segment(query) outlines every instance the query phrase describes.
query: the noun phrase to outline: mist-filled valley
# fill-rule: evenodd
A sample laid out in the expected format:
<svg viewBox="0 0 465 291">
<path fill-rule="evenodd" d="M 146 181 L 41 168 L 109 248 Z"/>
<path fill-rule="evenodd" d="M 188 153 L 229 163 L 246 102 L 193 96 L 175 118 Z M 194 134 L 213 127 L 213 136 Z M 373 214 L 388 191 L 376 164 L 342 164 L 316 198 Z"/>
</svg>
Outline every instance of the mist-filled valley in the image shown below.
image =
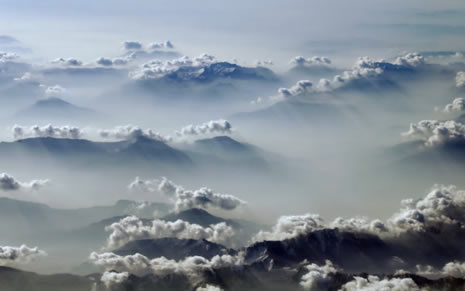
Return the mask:
<svg viewBox="0 0 465 291">
<path fill-rule="evenodd" d="M 103 291 L 188 290 L 197 291 L 262 290 L 465 290 L 465 41 L 465 6 L 459 1 L 376 2 L 363 0 L 305 3 L 301 1 L 238 3 L 145 1 L 129 4 L 122 1 L 68 1 L 45 0 L 41 5 L 24 1 L 0 3 L 0 257 L 0 291 Z"/>
</svg>

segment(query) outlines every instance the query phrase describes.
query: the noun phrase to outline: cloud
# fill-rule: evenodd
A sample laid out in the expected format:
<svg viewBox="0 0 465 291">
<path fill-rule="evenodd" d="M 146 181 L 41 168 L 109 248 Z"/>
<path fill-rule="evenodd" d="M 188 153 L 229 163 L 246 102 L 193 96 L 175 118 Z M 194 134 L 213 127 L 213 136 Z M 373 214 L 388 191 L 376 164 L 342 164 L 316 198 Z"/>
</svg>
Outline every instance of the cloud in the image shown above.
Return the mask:
<svg viewBox="0 0 465 291">
<path fill-rule="evenodd" d="M 276 99 L 280 100 L 284 100 L 290 98 L 304 95 L 313 91 L 312 90 L 313 85 L 311 81 L 307 80 L 302 80 L 300 81 L 299 81 L 293 86 L 289 88 L 279 88 L 278 91 L 279 95 Z"/>
<path fill-rule="evenodd" d="M 39 190 L 50 183 L 50 180 L 33 180 L 29 182 L 22 182 L 17 180 L 12 176 L 9 175 L 5 173 L 1 173 L 0 176 L 0 190 L 3 191 L 8 191 L 31 190 Z"/>
<path fill-rule="evenodd" d="M 102 274 L 101 279 L 101 280 L 108 289 L 112 288 L 113 286 L 121 284 L 128 280 L 129 276 L 129 272 L 122 272 L 120 273 L 111 271 L 107 271 Z"/>
<path fill-rule="evenodd" d="M 65 94 L 67 90 L 59 85 L 53 85 L 55 86 L 50 86 L 46 88 L 45 93 L 47 96 L 54 97 L 59 97 L 64 95 L 64 92 Z"/>
<path fill-rule="evenodd" d="M 402 134 L 403 136 L 424 141 L 425 146 L 430 147 L 445 145 L 445 144 L 465 141 L 465 125 L 459 122 L 452 120 L 447 121 L 429 120 L 422 120 L 416 124 L 412 123 L 408 131 Z"/>
<path fill-rule="evenodd" d="M 222 255 L 218 255 L 209 260 L 199 256 L 188 257 L 180 261 L 170 260 L 164 257 L 156 258 L 151 260 L 144 256 L 139 254 L 124 256 L 120 256 L 113 253 L 105 253 L 99 254 L 93 251 L 89 258 L 95 265 L 104 267 L 107 270 L 113 270 L 119 272 L 128 272 L 137 276 L 143 276 L 148 274 L 152 274 L 158 276 L 164 276 L 172 274 L 179 274 L 184 275 L 190 278 L 196 278 L 206 271 L 212 271 L 219 268 L 235 267 L 243 265 L 243 258 L 239 256 Z"/>
<path fill-rule="evenodd" d="M 309 58 L 305 58 L 301 56 L 298 56 L 291 60 L 291 64 L 293 64 L 297 66 L 326 66 L 331 64 L 332 63 L 330 59 L 326 57 L 322 57 L 316 56 Z"/>
<path fill-rule="evenodd" d="M 129 185 L 129 189 L 136 190 L 141 190 L 147 192 L 153 192 L 158 191 L 173 201 L 176 211 L 179 211 L 194 208 L 204 208 L 215 207 L 224 210 L 233 210 L 241 206 L 246 204 L 246 202 L 232 195 L 216 193 L 209 188 L 203 187 L 197 190 L 187 190 L 182 187 L 163 177 L 161 181 L 153 180 L 144 181 L 137 178 Z"/>
<path fill-rule="evenodd" d="M 74 58 L 58 58 L 52 61 L 53 64 L 58 64 L 64 66 L 77 67 L 82 65 L 83 64 L 82 61 L 79 60 Z"/>
<path fill-rule="evenodd" d="M 199 125 L 189 125 L 184 127 L 180 130 L 175 133 L 177 137 L 181 137 L 194 136 L 210 134 L 232 134 L 232 127 L 231 123 L 223 119 L 218 120 L 212 120 Z"/>
<path fill-rule="evenodd" d="M 199 240 L 204 239 L 213 242 L 223 244 L 230 244 L 232 239 L 235 234 L 232 228 L 224 223 L 220 223 L 204 227 L 181 220 L 170 222 L 162 220 L 153 220 L 150 225 L 144 225 L 143 221 L 133 215 L 122 219 L 118 222 L 112 224 L 106 227 L 106 231 L 112 231 L 107 241 L 108 248 L 115 249 L 120 247 L 131 241 L 145 239 L 173 238 L 184 239 L 192 239 Z"/>
<path fill-rule="evenodd" d="M 147 80 L 160 79 L 165 76 L 171 73 L 175 72 L 181 68 L 188 67 L 204 67 L 211 64 L 215 62 L 214 56 L 203 54 L 197 57 L 193 58 L 189 58 L 188 56 L 184 56 L 176 59 L 164 61 L 160 60 L 155 60 L 148 62 L 144 64 L 138 69 L 130 73 L 130 77 L 135 80 Z"/>
<path fill-rule="evenodd" d="M 198 291 L 223 291 L 223 289 L 219 287 L 212 285 L 211 285 L 208 284 L 203 287 L 199 287 L 195 290 Z"/>
<path fill-rule="evenodd" d="M 111 66 L 113 65 L 113 61 L 110 59 L 102 57 L 101 57 L 96 60 L 97 65 L 98 64 L 104 66 Z"/>
<path fill-rule="evenodd" d="M 461 112 L 465 111 L 465 98 L 455 98 L 452 103 L 446 105 L 444 109 L 443 108 L 443 112 L 447 113 L 456 112 Z"/>
<path fill-rule="evenodd" d="M 82 131 L 77 127 L 67 126 L 63 126 L 59 127 L 49 124 L 42 127 L 37 125 L 28 127 L 17 125 L 13 126 L 12 131 L 15 139 L 20 139 L 32 137 L 46 137 L 61 138 L 78 139 L 82 137 Z"/>
<path fill-rule="evenodd" d="M 455 262 L 450 262 L 445 264 L 441 269 L 437 269 L 432 266 L 428 265 L 425 266 L 421 265 L 416 265 L 416 274 L 434 280 L 439 278 L 448 277 L 452 277 L 456 278 L 465 279 L 465 263 L 463 262 L 453 261 Z"/>
<path fill-rule="evenodd" d="M 384 75 L 390 73 L 411 72 L 415 69 L 424 65 L 424 58 L 420 55 L 416 53 L 410 53 L 396 58 L 392 63 L 384 60 L 374 60 L 368 57 L 360 57 L 353 66 L 351 70 L 346 70 L 341 74 L 334 76 L 332 80 L 326 79 L 320 79 L 316 86 L 312 87 L 310 81 L 306 80 L 299 81 L 297 84 L 290 88 L 280 88 L 278 91 L 278 99 L 282 100 L 291 97 L 295 97 L 305 95 L 311 93 L 326 92 L 352 86 L 358 87 L 361 82 L 375 83 Z M 301 65 L 318 64 L 323 64 L 329 61 L 322 58 L 308 59 L 297 57 L 293 62 Z"/>
<path fill-rule="evenodd" d="M 366 278 L 356 276 L 353 281 L 351 281 L 342 286 L 341 291 L 373 291 L 377 290 L 390 291 L 420 291 L 420 289 L 414 281 L 410 278 L 399 278 L 385 279 L 381 280 L 379 277 L 370 275 Z"/>
<path fill-rule="evenodd" d="M 147 137 L 152 139 L 157 140 L 164 142 L 169 142 L 173 139 L 169 136 L 164 136 L 157 132 L 155 132 L 151 129 L 144 130 L 139 127 L 130 125 L 126 125 L 124 126 L 117 126 L 112 129 L 107 129 L 99 130 L 100 137 L 107 139 L 112 139 L 123 140 L 135 138 L 141 136 Z"/>
<path fill-rule="evenodd" d="M 307 215 L 293 216 L 282 216 L 278 218 L 277 223 L 273 227 L 271 231 L 261 231 L 254 237 L 253 241 L 274 240 L 283 240 L 295 237 L 313 232 L 313 231 L 325 228 L 324 222 L 322 218 L 318 215 L 314 214 L 305 214 Z"/>
<path fill-rule="evenodd" d="M 459 72 L 457 72 L 455 80 L 456 80 L 456 87 L 459 88 L 464 88 L 465 86 L 465 72 L 461 71 Z"/>
<path fill-rule="evenodd" d="M 401 201 L 401 209 L 388 218 L 386 222 L 376 219 L 371 221 L 365 218 L 351 218 L 349 219 L 337 218 L 332 222 L 328 224 L 317 214 L 309 214 L 298 216 L 281 216 L 273 227 L 271 231 L 260 231 L 253 239 L 254 241 L 273 240 L 283 240 L 297 237 L 301 235 L 305 235 L 317 230 L 326 229 L 339 229 L 343 231 L 355 233 L 359 232 L 375 234 L 387 239 L 395 239 L 401 234 L 425 234 L 432 230 L 437 230 L 444 229 L 445 232 L 456 233 L 461 232 L 465 227 L 465 191 L 459 190 L 454 186 L 435 185 L 425 197 L 416 200 L 412 199 L 406 199 Z"/>
<path fill-rule="evenodd" d="M 101 57 L 99 58 L 95 61 L 97 65 L 103 66 L 105 67 L 118 66 L 122 66 L 127 64 L 133 59 L 129 56 L 127 57 L 119 57 L 111 59 L 109 58 Z"/>
<path fill-rule="evenodd" d="M 331 261 L 326 260 L 325 265 L 321 266 L 314 264 L 310 264 L 305 267 L 308 271 L 307 273 L 303 275 L 301 279 L 300 284 L 305 290 L 326 290 L 328 286 L 332 279 L 332 275 L 336 274 L 338 271 Z"/>
<path fill-rule="evenodd" d="M 9 62 L 14 60 L 18 58 L 19 57 L 15 54 L 14 53 L 0 52 L 0 63 L 3 62 Z"/>
<path fill-rule="evenodd" d="M 425 197 L 417 200 L 407 199 L 401 202 L 402 207 L 400 211 L 387 220 L 392 229 L 398 232 L 408 231 L 421 232 L 425 232 L 429 229 L 441 229 L 448 225 L 452 227 L 465 228 L 465 191 L 457 190 L 456 186 L 452 186 L 435 185 Z"/>
<path fill-rule="evenodd" d="M 174 45 L 168 40 L 169 41 L 161 42 L 153 42 L 148 45 L 148 49 L 150 50 L 167 49 L 173 49 L 174 47 Z"/>
<path fill-rule="evenodd" d="M 31 262 L 37 258 L 43 256 L 48 255 L 44 251 L 37 248 L 38 247 L 32 248 L 25 246 L 27 245 L 23 245 L 19 247 L 4 246 L 0 246 L 0 265 L 19 264 L 26 264 Z"/>
<path fill-rule="evenodd" d="M 259 67 L 263 67 L 270 66 L 274 65 L 273 61 L 269 60 L 257 60 L 254 62 L 255 66 Z"/>
<path fill-rule="evenodd" d="M 142 49 L 143 46 L 142 43 L 141 43 L 137 41 L 124 41 L 123 44 L 124 49 L 129 50 L 138 50 Z"/>
<path fill-rule="evenodd" d="M 389 231 L 386 225 L 382 221 L 377 219 L 370 221 L 366 218 L 360 217 L 346 219 L 339 217 L 329 224 L 331 228 L 336 228 L 343 231 L 352 232 L 362 232 L 378 234 L 387 232 Z"/>
</svg>

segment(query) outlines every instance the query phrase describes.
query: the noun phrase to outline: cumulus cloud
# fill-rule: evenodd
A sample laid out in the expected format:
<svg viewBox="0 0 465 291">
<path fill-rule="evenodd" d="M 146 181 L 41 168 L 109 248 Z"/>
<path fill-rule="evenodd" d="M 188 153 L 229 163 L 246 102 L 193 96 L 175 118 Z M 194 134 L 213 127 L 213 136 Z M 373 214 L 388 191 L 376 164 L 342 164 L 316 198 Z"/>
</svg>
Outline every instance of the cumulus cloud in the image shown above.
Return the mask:
<svg viewBox="0 0 465 291">
<path fill-rule="evenodd" d="M 176 212 L 177 211 L 193 208 L 203 208 L 214 207 L 226 210 L 233 210 L 247 203 L 246 202 L 232 195 L 216 193 L 209 188 L 203 187 L 197 190 L 187 190 L 182 187 L 163 177 L 161 181 L 153 180 L 144 181 L 137 177 L 129 186 L 129 189 L 136 190 L 141 190 L 147 192 L 153 192 L 158 191 L 170 199 L 174 203 Z"/>
<path fill-rule="evenodd" d="M 277 222 L 273 227 L 271 231 L 261 231 L 257 234 L 253 240 L 257 241 L 268 240 L 283 240 L 295 237 L 313 232 L 313 231 L 325 228 L 324 222 L 322 218 L 318 215 L 314 214 L 305 214 L 307 215 L 293 216 L 282 216 L 278 218 Z"/>
<path fill-rule="evenodd" d="M 101 57 L 96 60 L 97 65 L 98 64 L 104 66 L 111 66 L 113 65 L 113 61 L 110 59 L 102 57 Z"/>
<path fill-rule="evenodd" d="M 424 141 L 425 146 L 431 147 L 443 145 L 448 143 L 459 142 L 465 141 L 465 125 L 459 122 L 452 120 L 447 121 L 429 120 L 423 120 L 415 124 L 411 123 L 408 131 L 402 134 L 403 136 L 415 139 L 419 139 Z"/>
<path fill-rule="evenodd" d="M 151 129 L 144 130 L 139 127 L 130 125 L 123 126 L 117 126 L 113 129 L 109 129 L 99 130 L 100 137 L 107 139 L 113 139 L 122 140 L 135 138 L 141 136 L 147 137 L 153 139 L 165 142 L 170 142 L 172 139 L 168 136 L 164 136 L 157 132 L 155 132 Z"/>
<path fill-rule="evenodd" d="M 79 60 L 74 58 L 58 58 L 52 61 L 53 64 L 58 64 L 63 66 L 67 66 L 74 67 L 80 66 L 83 64 L 82 61 Z"/>
<path fill-rule="evenodd" d="M 291 60 L 291 64 L 293 64 L 297 66 L 324 66 L 329 65 L 332 63 L 330 59 L 326 57 L 322 57 L 316 56 L 309 58 L 305 58 L 301 56 L 296 56 L 295 58 Z"/>
<path fill-rule="evenodd" d="M 436 279 L 444 277 L 453 277 L 458 278 L 465 279 L 465 263 L 463 262 L 453 261 L 455 262 L 450 262 L 445 264 L 441 269 L 437 269 L 432 266 L 428 265 L 425 266 L 421 265 L 416 265 L 416 274 L 420 275 L 424 277 L 432 279 Z"/>
<path fill-rule="evenodd" d="M 459 72 L 457 72 L 455 80 L 456 82 L 456 87 L 460 88 L 464 88 L 465 86 L 465 72 L 461 71 Z"/>
<path fill-rule="evenodd" d="M 203 287 L 199 287 L 195 290 L 198 291 L 223 291 L 223 289 L 219 287 L 212 285 L 211 285 L 208 284 Z"/>
<path fill-rule="evenodd" d="M 226 120 L 221 119 L 219 120 L 212 120 L 199 125 L 189 125 L 184 127 L 180 130 L 175 133 L 177 137 L 181 137 L 194 136 L 210 134 L 232 134 L 232 127 L 231 123 Z"/>
<path fill-rule="evenodd" d="M 388 222 L 393 229 L 397 231 L 413 231 L 422 232 L 432 228 L 440 229 L 447 225 L 461 228 L 465 228 L 465 191 L 457 190 L 456 186 L 452 186 L 435 185 L 432 189 L 425 197 L 418 200 L 406 199 L 401 202 L 402 207 L 400 211 L 389 218 Z"/>
<path fill-rule="evenodd" d="M 59 85 L 53 85 L 55 86 L 50 86 L 46 88 L 45 93 L 47 96 L 54 97 L 58 97 L 63 96 L 66 92 L 67 90 Z"/>
<path fill-rule="evenodd" d="M 400 234 L 414 233 L 419 234 L 425 233 L 431 230 L 437 231 L 442 230 L 452 232 L 462 231 L 465 227 L 465 191 L 459 190 L 454 186 L 435 185 L 426 196 L 418 200 L 410 199 L 401 200 L 401 209 L 388 218 L 386 222 L 376 219 L 371 221 L 365 218 L 352 218 L 348 219 L 338 218 L 328 224 L 317 214 L 309 214 L 298 216 L 284 216 L 280 217 L 270 231 L 260 231 L 253 239 L 254 241 L 273 240 L 283 240 L 297 237 L 301 235 L 305 235 L 317 230 L 326 229 L 338 229 L 342 231 L 368 233 L 378 235 L 384 238 L 396 238 Z"/>
<path fill-rule="evenodd" d="M 214 56 L 203 54 L 199 56 L 194 58 L 189 58 L 188 56 L 184 56 L 176 59 L 164 61 L 160 60 L 154 60 L 144 64 L 136 70 L 130 73 L 130 77 L 135 80 L 146 80 L 159 79 L 171 73 L 175 72 L 179 69 L 185 67 L 199 67 L 199 69 L 208 65 L 212 64 L 215 60 Z"/>
<path fill-rule="evenodd" d="M 352 232 L 359 232 L 374 233 L 378 234 L 388 232 L 388 228 L 382 221 L 377 219 L 371 221 L 366 218 L 360 217 L 346 219 L 339 217 L 329 224 L 330 227 L 339 229 L 343 231 Z"/>
<path fill-rule="evenodd" d="M 125 282 L 129 277 L 129 273 L 127 272 L 122 272 L 120 273 L 112 271 L 107 271 L 102 274 L 101 280 L 108 289 L 112 288 L 113 286 L 121 284 Z"/>
<path fill-rule="evenodd" d="M 124 49 L 129 50 L 138 50 L 142 49 L 143 46 L 142 43 L 141 43 L 137 41 L 124 41 L 123 44 Z"/>
<path fill-rule="evenodd" d="M 18 58 L 17 54 L 5 52 L 0 52 L 0 62 L 9 62 L 14 60 Z"/>
<path fill-rule="evenodd" d="M 29 182 L 23 182 L 19 181 L 12 176 L 9 175 L 5 173 L 0 173 L 0 190 L 3 191 L 7 191 L 30 190 L 39 190 L 50 183 L 50 180 L 45 179 L 37 180 L 33 180 Z"/>
<path fill-rule="evenodd" d="M 444 109 L 443 108 L 443 112 L 447 113 L 456 112 L 461 112 L 465 111 L 465 98 L 455 98 L 452 103 L 446 105 Z"/>
<path fill-rule="evenodd" d="M 377 290 L 390 291 L 420 291 L 420 289 L 414 281 L 410 278 L 394 278 L 390 279 L 386 278 L 381 280 L 378 276 L 369 276 L 366 278 L 356 276 L 353 281 L 351 281 L 342 286 L 341 291 L 373 291 Z"/>
<path fill-rule="evenodd" d="M 25 264 L 29 263 L 39 257 L 48 255 L 44 251 L 37 248 L 38 247 L 32 248 L 25 246 L 27 245 L 23 245 L 19 247 L 4 246 L 0 246 L 0 265 L 19 264 Z"/>
<path fill-rule="evenodd" d="M 338 272 L 338 271 L 331 261 L 326 260 L 325 265 L 321 266 L 314 264 L 310 264 L 305 267 L 308 271 L 308 273 L 304 274 L 301 279 L 300 284 L 305 290 L 323 290 L 327 289 L 327 285 L 332 279 L 332 275 Z"/>
<path fill-rule="evenodd" d="M 204 227 L 181 220 L 170 222 L 159 220 L 153 220 L 150 225 L 145 225 L 142 220 L 134 216 L 129 216 L 122 219 L 118 222 L 112 224 L 106 227 L 106 231 L 112 231 L 107 241 L 108 248 L 113 249 L 120 247 L 131 241 L 145 239 L 155 239 L 171 237 L 181 239 L 192 239 L 199 240 L 203 239 L 217 243 L 224 244 L 230 244 L 232 238 L 235 234 L 232 228 L 224 223 L 220 223 Z"/>
<path fill-rule="evenodd" d="M 119 272 L 128 272 L 137 276 L 141 276 L 151 274 L 158 276 L 165 276 L 171 274 L 179 274 L 184 275 L 190 278 L 196 278 L 204 272 L 214 270 L 220 268 L 235 267 L 243 265 L 243 258 L 240 256 L 218 255 L 209 260 L 199 256 L 188 257 L 183 260 L 178 261 L 166 259 L 165 257 L 156 258 L 151 260 L 143 255 L 139 254 L 124 256 L 120 256 L 113 253 L 100 253 L 92 252 L 89 258 L 89 260 L 98 266 L 102 266 L 107 270 L 113 270 Z"/>
<path fill-rule="evenodd" d="M 260 67 L 272 66 L 274 64 L 273 61 L 269 60 L 257 60 L 254 62 L 255 66 Z"/>
<path fill-rule="evenodd" d="M 313 85 L 311 81 L 307 80 L 300 80 L 293 86 L 289 88 L 279 88 L 278 90 L 279 96 L 275 99 L 283 100 L 294 97 L 299 96 L 301 96 L 311 92 L 312 88 Z"/>
<path fill-rule="evenodd" d="M 66 126 L 55 126 L 48 124 L 49 125 L 41 126 L 36 125 L 28 127 L 17 125 L 13 126 L 12 131 L 15 139 L 19 139 L 33 137 L 47 137 L 62 138 L 77 139 L 81 138 L 83 133 L 78 127 Z"/>
<path fill-rule="evenodd" d="M 167 49 L 173 49 L 174 47 L 174 45 L 168 40 L 164 42 L 153 42 L 148 45 L 148 49 L 152 50 Z"/>
</svg>

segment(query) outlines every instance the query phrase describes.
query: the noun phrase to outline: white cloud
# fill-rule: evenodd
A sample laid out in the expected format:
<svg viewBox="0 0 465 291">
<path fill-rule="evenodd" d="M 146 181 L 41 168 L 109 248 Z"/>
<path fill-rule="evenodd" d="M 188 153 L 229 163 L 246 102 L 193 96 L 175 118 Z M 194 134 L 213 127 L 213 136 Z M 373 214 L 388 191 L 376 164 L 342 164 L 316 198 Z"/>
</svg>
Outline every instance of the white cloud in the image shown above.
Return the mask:
<svg viewBox="0 0 465 291">
<path fill-rule="evenodd" d="M 92 262 L 98 266 L 102 266 L 107 270 L 113 270 L 119 272 L 128 272 L 137 276 L 141 276 L 151 274 L 158 276 L 165 276 L 171 274 L 181 274 L 192 278 L 196 278 L 206 271 L 211 271 L 220 268 L 235 267 L 243 265 L 243 258 L 240 256 L 232 256 L 228 255 L 216 256 L 209 260 L 199 256 L 188 257 L 183 260 L 178 261 L 166 259 L 165 257 L 156 258 L 151 260 L 144 256 L 139 254 L 124 256 L 120 256 L 113 253 L 105 253 L 99 254 L 93 251 L 89 258 Z"/>
<path fill-rule="evenodd" d="M 138 50 L 142 49 L 143 46 L 142 43 L 141 43 L 137 41 L 124 41 L 123 44 L 124 49 L 129 50 Z"/>
<path fill-rule="evenodd" d="M 12 61 L 18 58 L 19 57 L 15 54 L 14 53 L 0 52 L 0 62 L 7 62 Z"/>
<path fill-rule="evenodd" d="M 420 289 L 414 281 L 410 278 L 404 278 L 380 279 L 379 277 L 370 275 L 368 278 L 358 277 L 354 277 L 354 280 L 349 282 L 342 286 L 341 291 L 398 291 L 420 291 Z"/>
<path fill-rule="evenodd" d="M 281 216 L 273 227 L 271 231 L 261 231 L 254 237 L 253 241 L 274 240 L 282 240 L 291 238 L 296 237 L 300 235 L 304 235 L 317 230 L 325 228 L 324 222 L 322 218 L 318 215 L 314 214 L 305 214 L 307 215 L 293 216 Z"/>
<path fill-rule="evenodd" d="M 254 62 L 255 66 L 259 67 L 263 67 L 270 66 L 274 65 L 273 61 L 269 60 L 257 60 Z"/>
<path fill-rule="evenodd" d="M 301 56 L 296 56 L 295 58 L 291 60 L 291 63 L 298 66 L 324 66 L 329 65 L 332 63 L 330 59 L 326 57 L 322 57 L 316 56 L 309 58 L 305 58 Z"/>
<path fill-rule="evenodd" d="M 135 80 L 143 80 L 158 79 L 163 77 L 170 73 L 174 72 L 183 67 L 199 67 L 199 69 L 215 62 L 214 56 L 203 54 L 199 56 L 194 58 L 189 58 L 188 56 L 184 56 L 177 59 L 165 61 L 159 60 L 154 60 L 144 64 L 138 69 L 130 73 L 130 77 Z"/>
<path fill-rule="evenodd" d="M 32 180 L 29 182 L 22 182 L 17 180 L 12 176 L 9 175 L 5 173 L 0 173 L 0 191 L 7 191 L 30 190 L 39 190 L 50 183 L 50 180 Z"/>
<path fill-rule="evenodd" d="M 151 129 L 144 130 L 136 126 L 128 125 L 123 126 L 117 126 L 113 129 L 109 129 L 99 130 L 100 137 L 107 139 L 111 139 L 124 140 L 133 138 L 143 136 L 153 139 L 165 142 L 170 142 L 172 139 L 168 136 L 164 136 L 157 132 L 155 132 Z"/>
<path fill-rule="evenodd" d="M 456 82 L 456 87 L 460 88 L 464 88 L 465 86 L 465 72 L 461 71 L 459 72 L 457 72 L 455 80 Z"/>
<path fill-rule="evenodd" d="M 58 64 L 63 66 L 67 66 L 74 67 L 80 66 L 83 64 L 82 61 L 79 60 L 74 58 L 58 58 L 52 61 L 53 64 Z"/>
<path fill-rule="evenodd" d="M 208 284 L 203 287 L 199 287 L 195 290 L 198 291 L 223 291 L 223 289 L 219 287 L 212 285 Z"/>
<path fill-rule="evenodd" d="M 331 261 L 326 260 L 325 265 L 321 266 L 314 264 L 310 264 L 305 267 L 308 271 L 307 273 L 303 275 L 301 279 L 300 284 L 305 290 L 323 290 L 327 289 L 327 285 L 331 280 L 333 275 L 337 273 L 338 271 Z"/>
<path fill-rule="evenodd" d="M 59 85 L 53 85 L 55 86 L 50 86 L 46 88 L 45 93 L 47 96 L 52 97 L 60 97 L 64 95 L 67 91 L 67 90 Z"/>
<path fill-rule="evenodd" d="M 39 257 L 48 255 L 45 252 L 37 248 L 38 247 L 32 248 L 25 246 L 27 245 L 23 245 L 19 247 L 4 246 L 0 246 L 0 265 L 19 264 L 25 264 L 29 263 Z"/>
<path fill-rule="evenodd" d="M 336 228 L 342 231 L 370 233 L 386 238 L 394 238 L 403 233 L 425 233 L 431 230 L 446 229 L 450 232 L 465 230 L 465 191 L 459 190 L 454 186 L 435 185 L 425 197 L 417 200 L 409 199 L 402 200 L 400 210 L 392 215 L 386 222 L 376 219 L 371 221 L 365 218 L 351 218 L 349 219 L 337 218 L 332 222 L 327 225 L 322 218 L 316 214 L 309 214 L 298 216 L 283 216 L 278 219 L 277 223 L 273 226 L 271 231 L 260 231 L 253 239 L 253 241 L 274 240 L 284 240 L 308 234 L 314 231 L 327 228 L 332 229 Z"/>
<path fill-rule="evenodd" d="M 284 100 L 290 98 L 304 95 L 311 92 L 313 85 L 311 81 L 307 80 L 300 80 L 293 86 L 289 88 L 279 88 L 278 91 L 279 95 L 273 99 Z"/>
<path fill-rule="evenodd" d="M 121 284 L 125 282 L 129 277 L 129 273 L 127 272 L 122 272 L 120 273 L 111 271 L 107 271 L 102 274 L 101 280 L 107 288 L 112 288 L 113 286 Z"/>
<path fill-rule="evenodd" d="M 235 233 L 232 228 L 224 223 L 213 224 L 208 227 L 203 227 L 199 225 L 180 220 L 169 222 L 161 220 L 153 220 L 150 225 L 144 225 L 143 221 L 133 215 L 122 219 L 118 222 L 112 224 L 106 227 L 106 231 L 112 231 L 107 241 L 108 248 L 115 249 L 120 247 L 131 241 L 145 239 L 155 239 L 171 237 L 181 239 L 192 239 L 199 240 L 204 239 L 213 242 L 223 244 L 230 244 Z"/>
<path fill-rule="evenodd" d="M 425 142 L 425 146 L 431 147 L 443 145 L 452 142 L 458 142 L 465 141 L 465 125 L 459 122 L 452 120 L 447 121 L 429 120 L 423 120 L 415 124 L 411 123 L 408 131 L 402 134 L 402 135 L 410 138 L 423 140 Z"/>
<path fill-rule="evenodd" d="M 29 127 L 22 126 L 18 125 L 13 126 L 12 131 L 15 139 L 19 139 L 31 137 L 46 137 L 63 138 L 78 139 L 82 137 L 82 132 L 79 128 L 70 126 L 63 126 L 59 127 L 48 124 L 50 125 L 40 126 L 36 125 Z"/>
<path fill-rule="evenodd" d="M 141 190 L 147 192 L 154 192 L 157 190 L 174 202 L 176 212 L 177 211 L 193 208 L 202 208 L 215 207 L 224 210 L 233 210 L 247 203 L 246 202 L 232 195 L 216 193 L 209 188 L 203 187 L 197 190 L 186 190 L 181 186 L 177 185 L 165 178 L 160 181 L 154 180 L 142 181 L 137 177 L 128 187 L 133 190 Z"/>
<path fill-rule="evenodd" d="M 168 40 L 169 41 L 161 42 L 153 42 L 148 45 L 148 49 L 151 50 L 168 49 L 173 49 L 174 47 L 174 45 Z"/>
<path fill-rule="evenodd" d="M 455 186 L 447 186 L 437 185 L 423 198 L 418 200 L 408 199 L 402 201 L 402 207 L 400 211 L 392 216 L 388 221 L 392 229 L 399 232 L 406 231 L 416 231 L 421 232 L 426 231 L 430 228 L 440 229 L 446 225 L 455 226 L 459 228 L 465 227 L 465 191 L 457 190 Z"/>
<path fill-rule="evenodd" d="M 113 65 L 113 61 L 110 59 L 102 57 L 101 57 L 96 60 L 96 62 L 97 64 L 103 66 L 111 66 Z"/>
<path fill-rule="evenodd" d="M 219 120 L 212 120 L 199 125 L 189 125 L 184 127 L 180 130 L 175 133 L 177 137 L 182 137 L 193 136 L 213 134 L 232 134 L 232 125 L 226 120 L 221 119 Z"/>
<path fill-rule="evenodd" d="M 465 98 L 455 98 L 452 103 L 446 105 L 444 109 L 443 108 L 443 112 L 449 113 L 454 112 L 461 112 L 465 111 Z"/>
</svg>

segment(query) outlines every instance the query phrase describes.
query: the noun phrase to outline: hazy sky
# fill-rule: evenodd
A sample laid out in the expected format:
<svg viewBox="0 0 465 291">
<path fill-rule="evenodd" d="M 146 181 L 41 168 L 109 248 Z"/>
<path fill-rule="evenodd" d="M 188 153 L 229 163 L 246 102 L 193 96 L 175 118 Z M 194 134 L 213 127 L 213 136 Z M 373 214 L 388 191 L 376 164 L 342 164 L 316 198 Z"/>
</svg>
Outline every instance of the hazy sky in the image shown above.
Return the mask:
<svg viewBox="0 0 465 291">
<path fill-rule="evenodd" d="M 407 50 L 457 49 L 464 45 L 465 40 L 459 36 L 465 32 L 465 3 L 461 1 L 373 1 L 359 0 L 305 1 L 301 0 L 281 1 L 272 0 L 246 1 L 178 1 L 142 0 L 130 2 L 126 1 L 66 1 L 46 0 L 42 1 L 2 0 L 0 12 L 0 34 L 11 35 L 21 40 L 26 47 L 30 47 L 35 56 L 54 58 L 58 55 L 91 59 L 104 55 L 117 55 L 122 40 L 133 39 L 145 42 L 171 40 L 184 54 L 195 55 L 205 52 L 227 59 L 236 58 L 240 60 L 273 59 L 277 64 L 297 54 L 317 55 L 359 56 L 364 54 L 385 56 Z"/>
</svg>

